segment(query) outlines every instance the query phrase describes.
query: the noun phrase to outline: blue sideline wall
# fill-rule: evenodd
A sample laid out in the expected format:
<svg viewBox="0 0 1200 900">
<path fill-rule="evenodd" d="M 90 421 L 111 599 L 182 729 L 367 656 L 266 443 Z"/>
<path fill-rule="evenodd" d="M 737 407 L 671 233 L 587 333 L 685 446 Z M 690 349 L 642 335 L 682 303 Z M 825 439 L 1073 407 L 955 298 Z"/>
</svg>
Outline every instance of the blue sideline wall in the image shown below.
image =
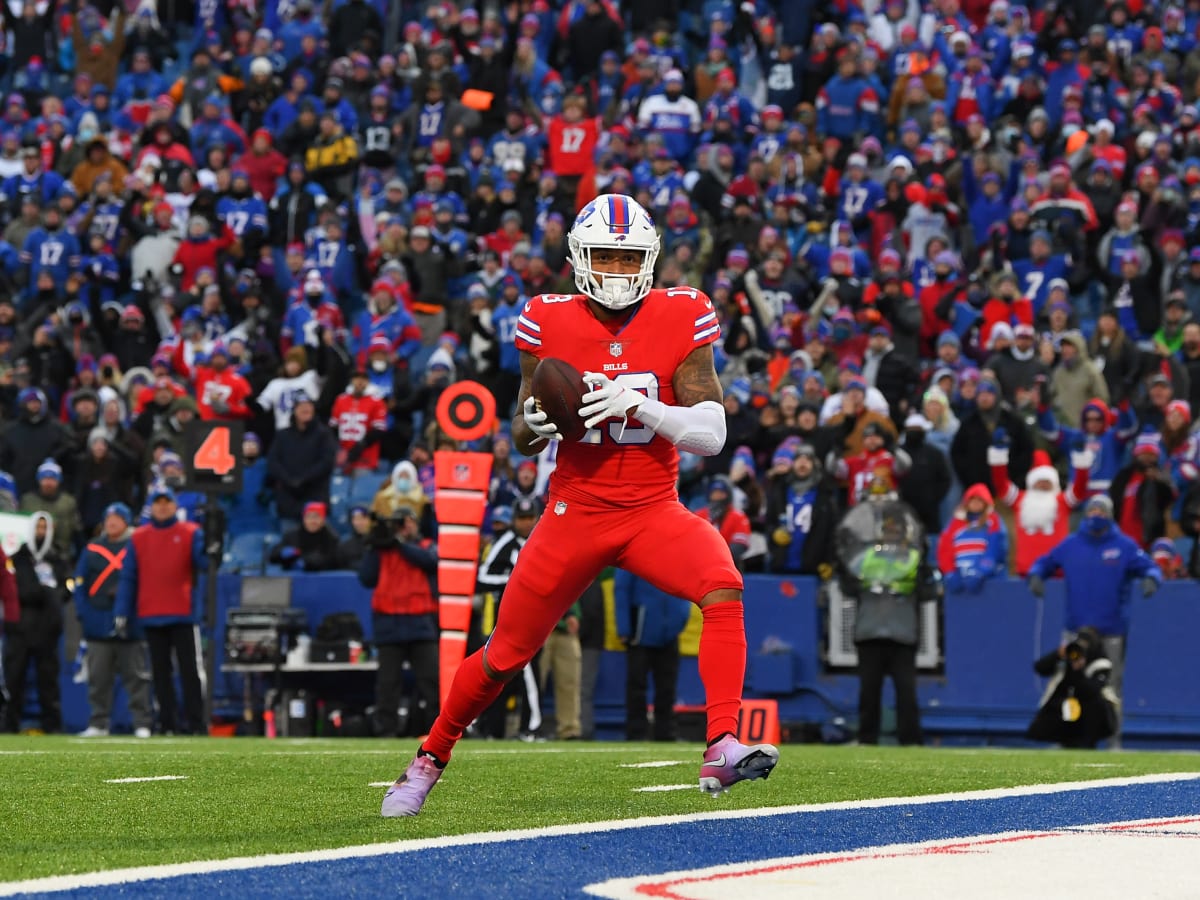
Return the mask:
<svg viewBox="0 0 1200 900">
<path fill-rule="evenodd" d="M 1063 584 L 1050 581 L 1044 602 L 1033 598 L 1020 581 L 991 582 L 980 596 L 947 597 L 944 607 L 945 674 L 920 678 L 920 704 L 927 733 L 949 739 L 1010 740 L 1021 735 L 1041 697 L 1043 682 L 1032 672 L 1032 660 L 1058 644 L 1063 620 Z M 825 722 L 837 716 L 855 719 L 858 683 L 852 674 L 822 675 L 823 614 L 815 578 L 748 577 L 745 600 L 748 647 L 747 696 L 777 698 L 783 722 Z M 1200 746 L 1200 656 L 1196 649 L 1200 628 L 1200 586 L 1189 581 L 1166 584 L 1154 597 L 1135 599 L 1125 679 L 1125 740 Z M 351 609 L 359 614 L 370 638 L 369 594 L 351 572 L 295 576 L 292 587 L 293 604 L 306 609 L 311 630 L 329 612 Z M 611 728 L 623 722 L 624 658 L 622 653 L 605 652 L 596 694 L 598 725 Z M 86 690 L 71 681 L 69 659 L 63 673 L 64 717 L 67 731 L 81 731 L 87 724 Z M 218 577 L 218 629 L 210 646 L 222 648 L 225 609 L 239 604 L 241 577 L 230 573 Z M 241 677 L 217 674 L 213 704 L 219 712 L 241 711 L 243 691 Z M 702 706 L 703 693 L 694 658 L 684 658 L 679 683 L 679 703 Z M 791 653 L 765 655 L 758 652 L 769 636 L 791 647 Z M 128 722 L 121 702 L 118 726 Z"/>
</svg>

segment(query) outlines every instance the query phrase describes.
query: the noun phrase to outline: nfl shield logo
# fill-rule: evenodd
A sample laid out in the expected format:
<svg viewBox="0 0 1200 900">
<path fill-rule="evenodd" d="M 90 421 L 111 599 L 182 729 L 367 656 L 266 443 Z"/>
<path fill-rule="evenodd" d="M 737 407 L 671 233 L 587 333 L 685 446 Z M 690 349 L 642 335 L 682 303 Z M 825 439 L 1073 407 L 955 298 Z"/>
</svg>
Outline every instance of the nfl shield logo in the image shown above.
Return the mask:
<svg viewBox="0 0 1200 900">
<path fill-rule="evenodd" d="M 566 502 L 562 501 L 558 501 L 555 506 L 554 511 L 556 515 L 561 516 L 565 514 L 567 507 Z"/>
<path fill-rule="evenodd" d="M 621 342 L 615 341 L 610 343 L 609 348 L 610 355 L 614 357 L 620 357 L 623 352 L 623 346 Z"/>
<path fill-rule="evenodd" d="M 454 480 L 459 483 L 466 482 L 470 477 L 470 468 L 467 464 L 456 464 L 454 472 Z"/>
</svg>

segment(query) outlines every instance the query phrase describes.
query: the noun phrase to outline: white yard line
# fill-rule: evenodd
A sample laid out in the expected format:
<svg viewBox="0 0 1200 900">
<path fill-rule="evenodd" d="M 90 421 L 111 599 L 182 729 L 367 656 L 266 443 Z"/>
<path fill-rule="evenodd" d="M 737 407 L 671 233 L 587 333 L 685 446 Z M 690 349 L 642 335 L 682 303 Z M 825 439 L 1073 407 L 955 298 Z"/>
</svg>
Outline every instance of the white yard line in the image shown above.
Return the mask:
<svg viewBox="0 0 1200 900">
<path fill-rule="evenodd" d="M 627 819 L 397 841 L 329 849 L 158 865 L 40 878 L 0 884 L 0 896 L 11 896 L 22 893 L 72 890 L 181 876 L 284 866 L 303 863 L 386 856 L 435 848 L 492 844 L 543 837 L 565 836 L 631 830 L 671 824 L 755 818 L 836 810 L 879 808 L 1045 795 L 1073 791 L 1200 780 L 1200 772 L 1173 773 L 1050 784 L 1042 784 L 955 793 L 720 811 Z"/>
<path fill-rule="evenodd" d="M 158 776 L 130 777 L 104 780 L 106 784 L 125 784 L 151 782 L 160 782 L 185 780 L 190 776 L 182 775 L 162 775 Z"/>
<path fill-rule="evenodd" d="M 636 763 L 617 764 L 619 768 L 642 769 L 649 769 L 670 767 L 685 764 L 685 761 L 679 760 L 662 760 L 658 761 L 651 761 Z"/>
<path fill-rule="evenodd" d="M 699 782 L 687 784 L 661 785 L 640 787 L 631 789 L 635 792 L 666 792 L 686 790 L 699 790 Z"/>
</svg>

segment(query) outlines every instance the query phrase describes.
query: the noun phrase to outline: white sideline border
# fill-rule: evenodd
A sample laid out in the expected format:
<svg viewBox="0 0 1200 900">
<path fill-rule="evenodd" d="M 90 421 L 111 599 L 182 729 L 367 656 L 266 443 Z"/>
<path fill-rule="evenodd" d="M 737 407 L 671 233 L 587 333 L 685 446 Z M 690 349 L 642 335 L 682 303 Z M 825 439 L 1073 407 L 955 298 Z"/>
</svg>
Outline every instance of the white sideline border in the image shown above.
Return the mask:
<svg viewBox="0 0 1200 900">
<path fill-rule="evenodd" d="M 277 867 L 298 864 L 395 855 L 428 849 L 492 844 L 533 839 L 638 829 L 665 825 L 856 809 L 869 809 L 1046 795 L 1075 791 L 1200 780 L 1200 772 L 1183 772 L 989 789 L 964 792 L 858 800 L 636 818 L 406 840 L 338 848 L 145 866 L 0 883 L 0 898 L 24 893 L 74 890 L 184 876 Z"/>
</svg>

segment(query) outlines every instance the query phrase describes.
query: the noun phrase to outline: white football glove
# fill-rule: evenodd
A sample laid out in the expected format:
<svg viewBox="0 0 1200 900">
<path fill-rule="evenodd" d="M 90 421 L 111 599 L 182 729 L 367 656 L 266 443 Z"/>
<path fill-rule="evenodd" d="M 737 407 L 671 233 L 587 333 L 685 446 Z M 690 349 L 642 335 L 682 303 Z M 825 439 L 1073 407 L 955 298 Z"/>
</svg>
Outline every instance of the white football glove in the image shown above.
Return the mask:
<svg viewBox="0 0 1200 900">
<path fill-rule="evenodd" d="M 642 404 L 647 399 L 645 395 L 617 383 L 602 373 L 584 372 L 583 381 L 593 389 L 581 398 L 584 405 L 578 412 L 585 421 L 586 427 L 590 429 L 609 418 L 623 418 Z"/>
<path fill-rule="evenodd" d="M 562 436 L 555 424 L 549 420 L 547 414 L 538 407 L 535 399 L 531 396 L 526 399 L 523 409 L 523 417 L 526 424 L 535 435 L 535 442 L 542 440 L 561 440 Z"/>
</svg>

